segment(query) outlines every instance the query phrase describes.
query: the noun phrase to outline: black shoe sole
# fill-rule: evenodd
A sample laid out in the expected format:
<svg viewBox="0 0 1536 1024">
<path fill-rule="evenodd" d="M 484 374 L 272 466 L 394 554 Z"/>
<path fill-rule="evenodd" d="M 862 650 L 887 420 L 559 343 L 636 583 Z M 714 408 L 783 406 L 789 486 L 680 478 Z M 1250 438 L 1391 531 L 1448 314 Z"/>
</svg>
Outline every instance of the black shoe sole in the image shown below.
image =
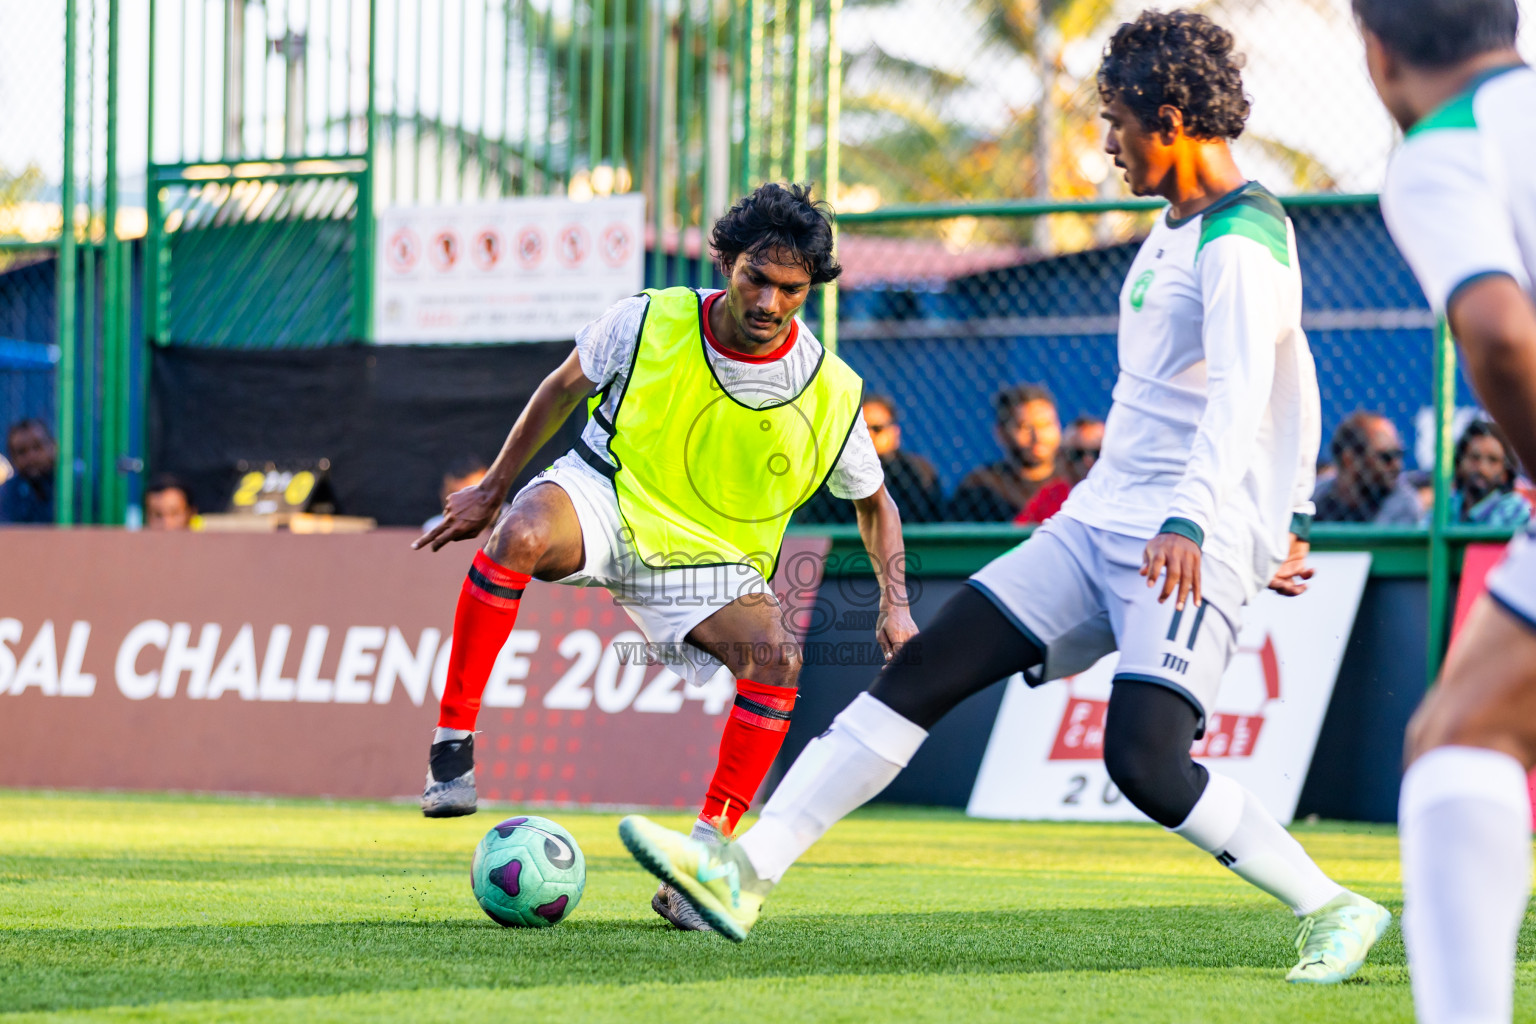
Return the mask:
<svg viewBox="0 0 1536 1024">
<path fill-rule="evenodd" d="M 654 912 L 665 920 L 676 930 L 687 932 L 713 932 L 714 928 L 701 920 L 702 927 L 692 927 L 682 922 L 672 911 L 669 905 L 662 898 L 659 891 L 652 896 L 651 907 Z"/>
<path fill-rule="evenodd" d="M 477 813 L 478 807 L 465 809 L 463 808 L 447 808 L 436 810 L 422 810 L 423 816 L 429 818 L 451 818 L 471 815 Z"/>
<path fill-rule="evenodd" d="M 715 933 L 735 943 L 744 942 L 745 934 L 738 937 L 733 930 L 740 927 L 734 922 L 724 918 L 707 906 L 695 902 L 690 896 L 686 888 L 667 862 L 653 855 L 650 849 L 631 833 L 626 821 L 621 821 L 619 831 L 622 842 L 639 864 L 658 879 L 670 885 L 713 929 Z"/>
</svg>

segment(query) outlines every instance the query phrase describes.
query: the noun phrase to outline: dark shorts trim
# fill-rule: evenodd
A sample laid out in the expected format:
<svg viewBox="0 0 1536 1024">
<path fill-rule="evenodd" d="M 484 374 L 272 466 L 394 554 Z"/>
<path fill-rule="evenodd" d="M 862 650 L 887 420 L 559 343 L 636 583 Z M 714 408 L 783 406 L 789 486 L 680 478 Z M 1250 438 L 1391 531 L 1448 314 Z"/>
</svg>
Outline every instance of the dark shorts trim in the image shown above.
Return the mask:
<svg viewBox="0 0 1536 1024">
<path fill-rule="evenodd" d="M 1171 690 L 1186 700 L 1195 710 L 1199 719 L 1194 738 L 1198 740 L 1204 736 L 1206 721 L 1205 710 L 1198 700 L 1183 686 L 1170 680 L 1144 673 L 1126 672 L 1117 672 L 1112 679 L 1112 683 L 1128 681 L 1152 684 Z"/>
</svg>

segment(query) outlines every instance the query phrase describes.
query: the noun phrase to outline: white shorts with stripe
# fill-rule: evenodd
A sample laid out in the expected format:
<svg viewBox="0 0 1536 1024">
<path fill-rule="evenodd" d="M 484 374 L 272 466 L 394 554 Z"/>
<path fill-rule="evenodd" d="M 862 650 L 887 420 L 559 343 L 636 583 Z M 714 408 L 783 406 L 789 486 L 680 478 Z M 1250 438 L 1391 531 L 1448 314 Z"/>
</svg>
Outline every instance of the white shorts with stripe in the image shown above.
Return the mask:
<svg viewBox="0 0 1536 1024">
<path fill-rule="evenodd" d="M 519 492 L 550 482 L 566 492 L 575 509 L 583 539 L 585 562 L 580 570 L 554 583 L 575 586 L 598 586 L 609 590 L 651 644 L 662 645 L 667 653 L 665 664 L 689 685 L 702 686 L 723 666 L 719 660 L 685 641 L 688 633 L 712 614 L 741 597 L 753 594 L 771 594 L 771 589 L 758 571 L 742 565 L 653 569 L 644 564 L 630 544 L 612 482 L 585 463 L 575 452 L 566 453 Z"/>
<path fill-rule="evenodd" d="M 1045 664 L 1026 677 L 1033 686 L 1081 672 L 1112 651 L 1121 652 L 1114 679 L 1136 680 L 1167 687 L 1187 699 L 1201 716 L 1201 731 L 1237 644 L 1245 591 L 1235 571 L 1209 558 L 1202 559 L 1202 603 L 1176 610 L 1173 598 L 1159 605 L 1160 588 L 1150 588 L 1139 572 L 1147 539 L 1100 530 L 1058 513 L 1038 529 L 1029 540 L 985 566 L 969 580 L 1045 653 Z"/>
<path fill-rule="evenodd" d="M 1495 602 L 1530 628 L 1536 631 L 1536 521 L 1533 525 L 1512 541 L 1504 559 L 1488 576 L 1487 591 Z"/>
</svg>

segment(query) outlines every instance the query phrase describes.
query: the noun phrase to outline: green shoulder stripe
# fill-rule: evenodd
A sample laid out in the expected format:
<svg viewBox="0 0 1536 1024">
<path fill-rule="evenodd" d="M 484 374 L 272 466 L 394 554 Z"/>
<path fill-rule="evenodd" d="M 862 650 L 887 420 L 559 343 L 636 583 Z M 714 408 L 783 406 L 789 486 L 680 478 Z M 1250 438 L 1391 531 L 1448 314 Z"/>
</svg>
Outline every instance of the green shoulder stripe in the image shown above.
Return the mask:
<svg viewBox="0 0 1536 1024">
<path fill-rule="evenodd" d="M 1266 247 L 1278 262 L 1285 266 L 1290 266 L 1288 234 L 1284 209 L 1272 194 L 1262 189 L 1254 189 L 1244 193 L 1230 204 L 1213 211 L 1207 211 L 1202 223 L 1199 249 L 1218 238 L 1227 235 L 1236 235 L 1249 238 Z"/>
<path fill-rule="evenodd" d="M 1527 67 L 1523 64 L 1512 64 L 1489 69 L 1475 76 L 1463 91 L 1415 123 L 1405 134 L 1406 139 L 1432 131 L 1456 129 L 1477 129 L 1474 102 L 1479 89 L 1488 82 L 1508 72 Z"/>
<path fill-rule="evenodd" d="M 1453 129 L 1475 129 L 1477 126 L 1474 109 L 1475 89 L 1470 89 L 1460 94 L 1414 124 L 1405 134 L 1405 138 L 1411 138 L 1431 131 Z"/>
</svg>

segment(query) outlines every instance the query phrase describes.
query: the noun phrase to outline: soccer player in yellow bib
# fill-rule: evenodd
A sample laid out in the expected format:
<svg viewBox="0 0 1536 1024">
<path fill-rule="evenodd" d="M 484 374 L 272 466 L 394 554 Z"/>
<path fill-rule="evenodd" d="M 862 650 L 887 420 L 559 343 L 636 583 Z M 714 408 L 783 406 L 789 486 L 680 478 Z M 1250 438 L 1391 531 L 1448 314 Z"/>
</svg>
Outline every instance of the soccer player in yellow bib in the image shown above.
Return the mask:
<svg viewBox="0 0 1536 1024">
<path fill-rule="evenodd" d="M 415 543 L 434 550 L 497 525 L 473 563 L 459 596 L 447 679 L 421 809 L 432 818 L 475 812 L 473 730 L 488 675 L 515 622 L 523 592 L 531 580 L 609 588 L 651 643 L 666 649 L 669 665 L 689 682 L 701 683 L 725 665 L 736 678 L 736 696 L 694 836 L 712 842 L 729 832 L 748 808 L 782 743 L 794 704 L 801 654 L 769 585 L 790 514 L 822 485 L 855 504 L 860 531 L 882 585 L 876 637 L 887 658 L 916 632 L 907 608 L 900 519 L 860 410 L 862 380 L 835 354 L 826 350 L 797 317 L 812 288 L 837 278 L 829 210 L 804 187 L 769 183 L 735 205 L 715 226 L 710 240 L 726 290 L 663 289 L 624 300 L 578 334 L 574 351 L 535 391 L 484 480 L 447 498 L 443 521 Z M 521 490 L 497 522 L 510 482 L 580 403 L 597 393 L 579 445 Z M 680 929 L 707 929 L 698 914 L 662 885 L 652 907 Z"/>
</svg>

